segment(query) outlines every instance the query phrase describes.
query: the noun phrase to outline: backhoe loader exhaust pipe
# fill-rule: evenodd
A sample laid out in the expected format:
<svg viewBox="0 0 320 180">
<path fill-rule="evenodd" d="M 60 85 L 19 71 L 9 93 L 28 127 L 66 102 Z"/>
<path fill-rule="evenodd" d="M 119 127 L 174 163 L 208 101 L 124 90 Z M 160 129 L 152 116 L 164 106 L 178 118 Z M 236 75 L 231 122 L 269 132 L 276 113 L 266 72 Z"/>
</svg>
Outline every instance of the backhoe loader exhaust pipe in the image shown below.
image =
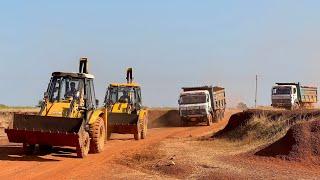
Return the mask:
<svg viewBox="0 0 320 180">
<path fill-rule="evenodd" d="M 82 57 L 81 59 L 80 57 L 79 72 L 79 73 L 83 73 L 88 74 L 88 58 L 84 57 Z"/>
<path fill-rule="evenodd" d="M 128 84 L 131 83 L 132 83 L 133 79 L 133 69 L 132 68 L 128 68 L 127 70 L 127 74 L 126 79 Z"/>
</svg>

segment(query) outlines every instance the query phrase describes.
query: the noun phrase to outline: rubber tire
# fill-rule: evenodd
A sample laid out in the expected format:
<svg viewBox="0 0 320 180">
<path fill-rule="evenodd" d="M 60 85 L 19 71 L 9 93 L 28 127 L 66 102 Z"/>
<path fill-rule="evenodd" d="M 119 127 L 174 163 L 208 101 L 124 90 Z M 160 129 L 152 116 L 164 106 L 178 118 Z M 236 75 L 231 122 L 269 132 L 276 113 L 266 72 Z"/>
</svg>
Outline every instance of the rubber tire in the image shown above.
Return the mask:
<svg viewBox="0 0 320 180">
<path fill-rule="evenodd" d="M 297 103 L 295 103 L 291 108 L 290 110 L 298 110 L 299 108 L 299 104 Z"/>
<path fill-rule="evenodd" d="M 140 140 L 141 138 L 141 134 L 140 125 L 140 121 L 138 121 L 137 126 L 137 132 L 134 133 L 134 139 L 136 140 Z"/>
<path fill-rule="evenodd" d="M 87 156 L 89 152 L 90 146 L 90 140 L 88 132 L 83 132 L 81 137 L 79 137 L 79 144 L 76 148 L 77 156 L 79 158 L 83 158 Z"/>
<path fill-rule="evenodd" d="M 34 153 L 35 149 L 35 145 L 33 144 L 31 144 L 23 143 L 23 150 L 24 154 L 28 155 L 32 155 Z"/>
<path fill-rule="evenodd" d="M 94 124 L 90 125 L 89 129 L 90 141 L 90 153 L 99 153 L 103 151 L 104 149 L 106 138 L 106 130 L 103 118 L 99 117 L 98 117 Z"/>
<path fill-rule="evenodd" d="M 141 139 L 145 139 L 147 135 L 147 128 L 148 130 L 147 126 L 147 122 L 148 122 L 146 117 L 145 116 L 143 122 L 142 126 L 141 135 Z"/>
<path fill-rule="evenodd" d="M 209 114 L 206 119 L 207 125 L 207 126 L 211 126 L 212 124 L 213 119 L 211 114 Z"/>
<path fill-rule="evenodd" d="M 181 127 L 186 127 L 187 125 L 187 121 L 183 118 L 181 118 Z"/>
<path fill-rule="evenodd" d="M 111 135 L 112 133 L 111 129 L 108 128 L 107 131 L 107 135 L 106 140 L 110 140 L 111 139 Z"/>
</svg>

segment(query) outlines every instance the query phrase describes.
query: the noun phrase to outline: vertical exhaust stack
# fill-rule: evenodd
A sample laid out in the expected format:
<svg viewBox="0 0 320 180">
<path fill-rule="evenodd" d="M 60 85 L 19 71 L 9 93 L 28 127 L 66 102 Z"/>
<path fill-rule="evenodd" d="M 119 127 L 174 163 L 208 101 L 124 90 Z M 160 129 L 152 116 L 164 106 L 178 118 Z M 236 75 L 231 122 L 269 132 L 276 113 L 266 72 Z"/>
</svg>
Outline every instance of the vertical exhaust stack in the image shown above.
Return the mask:
<svg viewBox="0 0 320 180">
<path fill-rule="evenodd" d="M 79 69 L 79 73 L 83 73 L 88 74 L 89 73 L 88 70 L 88 58 L 86 57 L 81 57 L 80 60 Z"/>
<path fill-rule="evenodd" d="M 133 79 L 133 69 L 132 68 L 128 68 L 127 70 L 127 74 L 126 79 L 128 84 L 132 83 Z"/>
</svg>

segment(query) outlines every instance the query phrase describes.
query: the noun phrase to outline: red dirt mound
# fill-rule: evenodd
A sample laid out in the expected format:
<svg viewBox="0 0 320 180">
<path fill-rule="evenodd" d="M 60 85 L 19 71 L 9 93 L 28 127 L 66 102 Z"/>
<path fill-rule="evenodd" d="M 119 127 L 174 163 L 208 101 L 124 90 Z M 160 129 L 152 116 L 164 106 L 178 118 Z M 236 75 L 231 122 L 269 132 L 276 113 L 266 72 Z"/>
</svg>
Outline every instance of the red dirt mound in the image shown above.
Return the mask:
<svg viewBox="0 0 320 180">
<path fill-rule="evenodd" d="M 35 112 L 25 112 L 19 111 L 17 112 L 0 112 L 0 144 L 3 144 L 3 142 L 7 142 L 6 135 L 4 131 L 5 128 L 8 128 L 9 125 L 12 121 L 14 113 L 29 114 L 35 114 Z"/>
<path fill-rule="evenodd" d="M 289 124 L 293 124 L 298 121 L 311 119 L 315 117 L 320 117 L 320 111 L 318 110 L 306 110 L 286 111 L 264 110 L 254 109 L 250 109 L 245 111 L 237 113 L 231 116 L 228 123 L 225 128 L 215 134 L 214 137 L 222 137 L 227 133 L 233 131 L 242 126 L 244 126 L 250 121 L 253 116 L 266 116 L 270 121 L 274 121 L 279 119 L 280 118 L 285 118 L 288 123 Z"/>
<path fill-rule="evenodd" d="M 320 119 L 318 119 L 313 121 L 301 123 L 295 125 L 290 128 L 285 136 L 279 140 L 265 148 L 254 154 L 261 156 L 267 156 L 278 157 L 289 160 L 293 160 L 311 162 L 311 163 L 320 165 Z"/>
</svg>

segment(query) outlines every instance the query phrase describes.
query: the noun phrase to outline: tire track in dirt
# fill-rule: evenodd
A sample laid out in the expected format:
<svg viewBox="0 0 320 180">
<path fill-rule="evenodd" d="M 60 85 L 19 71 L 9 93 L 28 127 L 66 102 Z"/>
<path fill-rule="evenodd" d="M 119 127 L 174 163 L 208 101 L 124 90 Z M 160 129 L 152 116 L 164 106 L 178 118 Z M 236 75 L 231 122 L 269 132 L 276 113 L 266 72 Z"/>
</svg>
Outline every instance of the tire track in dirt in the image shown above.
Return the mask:
<svg viewBox="0 0 320 180">
<path fill-rule="evenodd" d="M 139 141 L 135 141 L 131 136 L 123 135 L 117 135 L 110 137 L 114 140 L 107 142 L 105 150 L 99 154 L 91 154 L 84 159 L 74 158 L 76 157 L 74 149 L 55 148 L 53 153 L 46 155 L 24 156 L 21 153 L 21 145 L 17 144 L 8 144 L 0 146 L 0 178 L 3 179 L 11 178 L 16 179 L 23 177 L 29 179 L 72 179 L 76 178 L 85 179 L 89 178 L 94 179 L 122 177 L 120 173 L 125 177 L 128 175 L 133 178 L 137 176 L 140 177 L 148 177 L 147 174 L 116 164 L 112 160 L 119 157 L 126 158 L 121 156 L 126 152 L 134 153 L 141 151 L 145 148 L 168 138 L 187 137 L 195 137 L 209 134 L 223 127 L 227 122 L 229 118 L 235 111 L 227 111 L 224 120 L 217 123 L 210 127 L 205 126 L 187 127 L 173 127 L 149 129 L 147 139 Z"/>
</svg>

